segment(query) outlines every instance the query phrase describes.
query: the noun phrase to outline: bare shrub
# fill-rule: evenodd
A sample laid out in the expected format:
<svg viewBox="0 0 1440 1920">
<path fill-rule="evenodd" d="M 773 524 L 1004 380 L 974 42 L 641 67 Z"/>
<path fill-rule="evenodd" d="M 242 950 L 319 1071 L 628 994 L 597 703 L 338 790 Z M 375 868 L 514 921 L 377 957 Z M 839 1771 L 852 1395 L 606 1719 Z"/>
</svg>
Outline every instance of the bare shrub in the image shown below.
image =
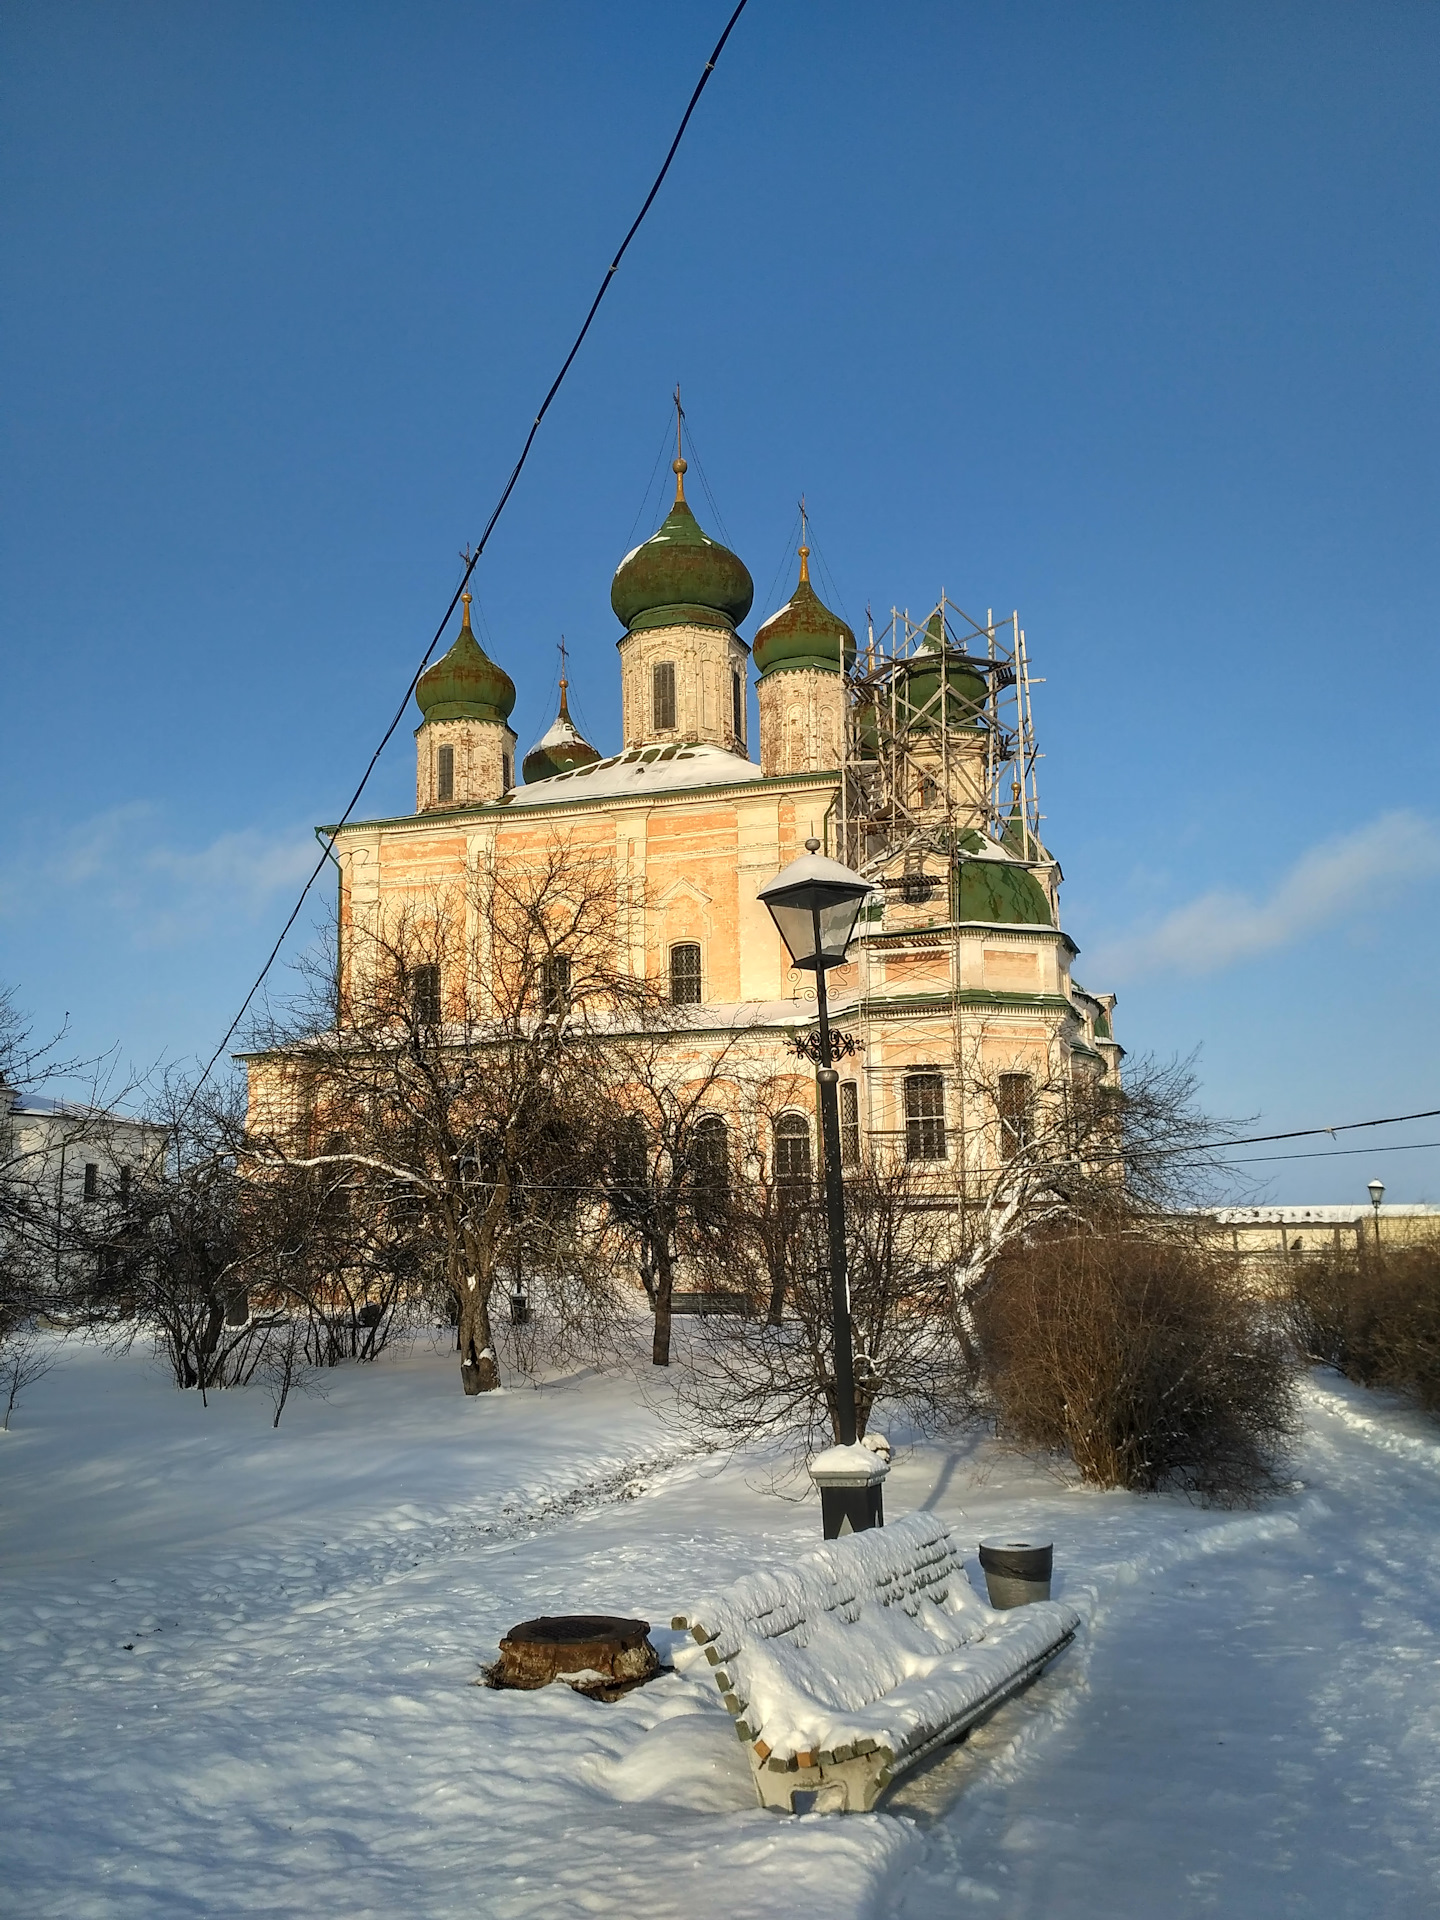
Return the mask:
<svg viewBox="0 0 1440 1920">
<path fill-rule="evenodd" d="M 3 1414 L 0 1418 L 0 1431 L 8 1431 L 11 1415 L 21 1394 L 30 1386 L 50 1372 L 54 1364 L 51 1352 L 43 1344 L 34 1329 L 26 1327 L 14 1332 L 0 1346 L 0 1399 L 3 1403 Z"/>
<path fill-rule="evenodd" d="M 676 1388 L 680 1410 L 706 1432 L 746 1436 L 763 1430 L 787 1435 L 805 1452 L 834 1444 L 841 1433 L 833 1354 L 833 1304 L 823 1201 L 815 1185 L 787 1191 L 757 1179 L 735 1185 L 727 1233 L 726 1280 L 749 1311 L 714 1314 L 698 1321 Z M 944 1253 L 943 1221 L 904 1165 L 881 1172 L 867 1168 L 846 1181 L 846 1245 L 854 1367 L 856 1432 L 863 1436 L 878 1406 L 921 1427 L 951 1423 L 965 1395 L 947 1313 L 950 1267 Z"/>
<path fill-rule="evenodd" d="M 1334 1367 L 1364 1386 L 1398 1391 L 1432 1414 L 1440 1414 L 1440 1246 L 1422 1245 L 1392 1249 L 1364 1248 L 1355 1253 L 1296 1263 L 1292 1275 L 1292 1299 L 1297 1338 L 1309 1357 Z"/>
<path fill-rule="evenodd" d="M 1295 1370 L 1286 1331 L 1266 1304 L 1244 1285 L 1234 1261 L 1183 1239 L 1114 1231 L 1042 1238 L 1007 1252 L 974 1316 L 981 1364 L 1000 1434 L 1028 1448 L 1069 1454 L 1088 1483 L 1137 1491 L 1179 1490 L 1218 1504 L 1246 1503 L 1274 1489 L 1294 1419 Z"/>
</svg>

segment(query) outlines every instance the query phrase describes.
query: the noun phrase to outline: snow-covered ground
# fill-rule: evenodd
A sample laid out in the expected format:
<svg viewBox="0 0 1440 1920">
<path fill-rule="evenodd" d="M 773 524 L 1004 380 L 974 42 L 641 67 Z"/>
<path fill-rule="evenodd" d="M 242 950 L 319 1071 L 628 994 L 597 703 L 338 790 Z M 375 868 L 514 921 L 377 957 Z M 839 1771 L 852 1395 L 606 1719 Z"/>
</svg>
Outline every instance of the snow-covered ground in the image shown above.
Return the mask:
<svg viewBox="0 0 1440 1920">
<path fill-rule="evenodd" d="M 692 1596 L 816 1539 L 817 1511 L 768 1494 L 763 1462 L 701 1460 L 624 1384 L 590 1377 L 466 1402 L 450 1356 L 421 1352 L 333 1375 L 327 1398 L 293 1400 L 277 1433 L 261 1394 L 181 1395 L 139 1354 L 119 1359 L 75 1344 L 22 1402 L 0 1447 L 0 1907 L 16 1915 L 113 1916 L 588 1916 L 930 1920 L 953 1916 L 1431 1916 L 1440 1905 L 1440 1432 L 1328 1377 L 1310 1389 L 1296 1491 L 1253 1515 L 1071 1489 L 986 1445 L 902 1451 L 887 1488 L 887 1510 L 938 1509 L 970 1540 L 1019 1525 L 1056 1539 L 1057 1588 L 1086 1618 L 1080 1641 L 1031 1691 L 870 1816 L 788 1819 L 755 1808 L 743 1754 L 714 1693 L 673 1674 L 611 1706 L 556 1689 L 513 1695 L 470 1685 L 507 1625 L 545 1610 L 639 1613 L 661 1627 Z"/>
</svg>

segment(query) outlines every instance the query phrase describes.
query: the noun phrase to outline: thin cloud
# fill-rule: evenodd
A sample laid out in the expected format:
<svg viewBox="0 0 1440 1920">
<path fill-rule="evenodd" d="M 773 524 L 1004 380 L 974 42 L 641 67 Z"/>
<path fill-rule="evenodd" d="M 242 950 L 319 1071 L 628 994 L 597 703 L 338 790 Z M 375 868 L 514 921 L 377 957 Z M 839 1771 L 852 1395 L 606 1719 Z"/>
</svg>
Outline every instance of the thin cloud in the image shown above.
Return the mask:
<svg viewBox="0 0 1440 1920">
<path fill-rule="evenodd" d="M 302 827 L 268 831 L 253 827 L 225 833 L 199 847 L 180 846 L 157 807 L 137 801 L 109 809 L 50 838 L 34 841 L 0 873 L 0 916 L 15 919 L 84 900 L 93 913 L 119 927 L 132 947 L 173 947 L 226 924 L 253 921 L 306 878 L 316 858 L 312 833 Z"/>
<path fill-rule="evenodd" d="M 1327 927 L 1361 924 L 1393 902 L 1404 886 L 1440 873 L 1440 825 L 1425 816 L 1405 810 L 1386 813 L 1358 831 L 1323 842 L 1302 855 L 1264 898 L 1232 890 L 1216 889 L 1171 912 L 1151 928 L 1138 928 L 1094 949 L 1086 975 L 1118 982 L 1162 973 L 1207 974 L 1295 944 Z"/>
</svg>

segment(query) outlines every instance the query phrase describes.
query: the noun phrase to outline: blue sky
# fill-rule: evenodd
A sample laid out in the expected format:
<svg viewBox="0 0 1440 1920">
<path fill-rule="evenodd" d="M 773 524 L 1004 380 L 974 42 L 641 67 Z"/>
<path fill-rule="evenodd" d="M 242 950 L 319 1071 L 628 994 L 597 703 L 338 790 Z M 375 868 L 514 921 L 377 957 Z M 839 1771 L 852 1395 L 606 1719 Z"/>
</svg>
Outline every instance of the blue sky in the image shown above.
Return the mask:
<svg viewBox="0 0 1440 1920">
<path fill-rule="evenodd" d="M 1120 1035 L 1133 1050 L 1200 1054 L 1208 1105 L 1280 1129 L 1440 1106 L 1430 958 L 1440 937 L 1440 803 L 1436 791 L 1436 207 L 1440 12 L 1415 3 L 861 5 L 752 0 L 476 577 L 478 626 L 516 681 L 522 750 L 551 718 L 559 633 L 570 643 L 575 707 L 598 745 L 616 744 L 619 706 L 609 574 L 656 517 L 653 475 L 677 378 L 723 527 L 757 579 L 757 619 L 783 597 L 798 493 L 851 624 L 890 604 L 1019 607 L 1037 672 L 1043 803 L 1085 984 L 1120 991 Z M 567 343 L 650 178 L 727 8 L 722 5 L 20 4 L 0 21 L 4 407 L 0 971 L 35 1015 L 139 1063 L 209 1052 L 261 961 L 313 856 L 310 828 L 341 808 L 432 631 Z M 1395 1199 L 1440 1199 L 1440 1149 L 1255 1166 L 1275 1199 L 1349 1199 L 1378 1171 Z M 412 716 L 380 763 L 364 811 L 413 806 Z M 1393 1137 L 1440 1140 L 1435 1121 Z"/>
</svg>

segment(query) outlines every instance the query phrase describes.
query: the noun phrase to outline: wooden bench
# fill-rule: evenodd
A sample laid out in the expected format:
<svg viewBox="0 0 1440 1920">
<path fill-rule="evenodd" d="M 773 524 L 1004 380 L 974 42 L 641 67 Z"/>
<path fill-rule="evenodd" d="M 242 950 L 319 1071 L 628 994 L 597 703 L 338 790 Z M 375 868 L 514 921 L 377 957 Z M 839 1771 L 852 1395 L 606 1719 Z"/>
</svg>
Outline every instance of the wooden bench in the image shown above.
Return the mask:
<svg viewBox="0 0 1440 1920">
<path fill-rule="evenodd" d="M 698 1644 L 676 1657 L 683 1671 L 707 1663 L 750 1757 L 760 1804 L 786 1811 L 869 1811 L 889 1783 L 936 1748 L 952 1741 L 1029 1683 L 1074 1636 L 1079 1618 L 1067 1605 L 1046 1601 L 1004 1612 L 993 1611 L 972 1590 L 947 1524 L 920 1512 L 888 1526 L 827 1543 L 788 1567 L 752 1574 L 725 1593 L 698 1599 L 672 1622 Z"/>
</svg>

